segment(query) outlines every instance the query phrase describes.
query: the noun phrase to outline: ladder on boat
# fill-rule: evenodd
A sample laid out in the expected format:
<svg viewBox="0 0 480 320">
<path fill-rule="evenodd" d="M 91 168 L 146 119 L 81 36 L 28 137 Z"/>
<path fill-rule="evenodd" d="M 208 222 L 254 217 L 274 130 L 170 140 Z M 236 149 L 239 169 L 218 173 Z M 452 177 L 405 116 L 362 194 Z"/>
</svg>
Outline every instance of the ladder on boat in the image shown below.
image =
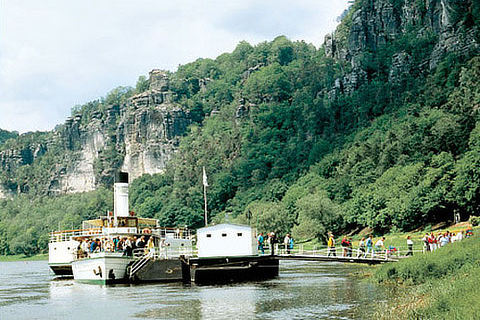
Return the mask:
<svg viewBox="0 0 480 320">
<path fill-rule="evenodd" d="M 129 268 L 128 274 L 131 281 L 132 280 L 133 280 L 135 276 L 135 274 L 139 271 L 150 261 L 151 257 L 150 255 L 145 255 L 140 259 L 134 262 Z"/>
</svg>

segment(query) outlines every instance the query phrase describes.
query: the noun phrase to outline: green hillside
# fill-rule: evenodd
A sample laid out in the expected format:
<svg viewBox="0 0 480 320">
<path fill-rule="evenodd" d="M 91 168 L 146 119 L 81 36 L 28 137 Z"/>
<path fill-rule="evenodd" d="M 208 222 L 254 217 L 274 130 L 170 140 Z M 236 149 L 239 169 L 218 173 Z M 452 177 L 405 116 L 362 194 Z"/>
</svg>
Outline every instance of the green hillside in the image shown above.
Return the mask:
<svg viewBox="0 0 480 320">
<path fill-rule="evenodd" d="M 14 132 L 10 132 L 5 130 L 0 129 L 0 146 L 7 140 L 11 138 L 15 138 L 18 137 L 18 133 Z"/>
<path fill-rule="evenodd" d="M 326 45 L 319 48 L 301 41 L 293 42 L 283 36 L 253 46 L 246 42 L 240 42 L 232 53 L 225 53 L 214 59 L 201 59 L 179 67 L 171 76 L 170 89 L 175 93 L 176 101 L 191 112 L 193 123 L 164 175 L 146 175 L 132 182 L 130 193 L 131 206 L 139 215 L 159 218 L 162 224 L 196 227 L 203 225 L 202 166 L 206 168 L 209 183 L 208 200 L 211 221 L 222 221 L 228 215 L 230 221 L 250 223 L 261 231 L 292 232 L 295 238 L 323 240 L 328 230 L 338 233 L 370 227 L 376 234 L 392 231 L 407 231 L 424 225 L 453 219 L 453 212 L 459 212 L 463 221 L 478 213 L 480 204 L 480 60 L 478 50 L 447 51 L 443 54 L 434 54 L 443 40 L 428 23 L 427 9 L 422 1 L 414 1 L 410 6 L 419 15 L 388 42 L 368 43 L 355 57 L 355 65 L 328 53 Z M 46 246 L 45 231 L 59 227 L 78 226 L 81 219 L 102 213 L 111 208 L 107 190 L 101 190 L 88 194 L 42 199 L 41 190 L 29 185 L 26 193 L 11 200 L 3 200 L 0 207 L 0 254 L 44 252 Z M 474 1 L 452 8 L 451 22 L 458 37 L 471 37 L 478 43 L 480 39 L 480 4 Z M 37 182 L 64 154 L 58 149 L 55 153 L 6 178 L 14 186 L 28 185 L 35 173 Z M 352 37 L 352 26 L 355 13 L 372 11 L 371 1 L 356 1 L 336 31 L 337 46 L 347 46 Z M 120 103 L 132 94 L 145 88 L 145 78 L 140 78 L 137 89 L 127 88 L 114 92 L 115 102 Z M 77 108 L 87 122 L 89 114 L 108 105 L 103 99 Z M 339 84 L 338 79 L 350 79 L 357 70 L 362 70 L 363 80 L 347 87 Z M 116 151 L 113 147 L 105 154 L 104 161 L 116 168 Z M 407 65 L 399 63 L 401 56 L 408 56 L 408 69 L 404 72 L 392 72 Z M 390 1 L 394 13 L 401 14 L 400 1 Z M 428 67 L 433 55 L 438 60 L 433 68 Z"/>
</svg>

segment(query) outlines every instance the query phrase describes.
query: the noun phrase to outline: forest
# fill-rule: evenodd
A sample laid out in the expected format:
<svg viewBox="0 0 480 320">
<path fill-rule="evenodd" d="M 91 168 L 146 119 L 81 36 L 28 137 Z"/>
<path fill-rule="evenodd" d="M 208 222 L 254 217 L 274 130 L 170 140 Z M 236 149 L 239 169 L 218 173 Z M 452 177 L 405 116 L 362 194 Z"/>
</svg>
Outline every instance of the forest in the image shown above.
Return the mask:
<svg viewBox="0 0 480 320">
<path fill-rule="evenodd" d="M 393 231 L 408 231 L 427 225 L 452 220 L 454 213 L 459 213 L 462 221 L 480 213 L 480 57 L 477 52 L 446 53 L 433 70 L 415 68 L 393 81 L 389 75 L 397 53 L 406 52 L 415 66 L 421 65 L 430 55 L 439 37 L 432 32 L 420 32 L 422 21 L 418 21 L 392 42 L 364 52 L 361 64 L 368 76 L 354 91 L 336 88 L 336 80 L 351 72 L 351 66 L 327 54 L 324 45 L 318 48 L 302 41 L 292 41 L 283 36 L 253 45 L 242 40 L 232 52 L 223 54 L 214 59 L 202 59 L 183 65 L 170 74 L 170 88 L 176 95 L 176 102 L 191 112 L 193 121 L 164 174 L 144 175 L 130 184 L 130 206 L 140 216 L 157 218 L 164 226 L 186 226 L 194 228 L 203 226 L 203 200 L 202 167 L 206 168 L 209 186 L 207 190 L 210 223 L 226 221 L 249 224 L 261 231 L 274 231 L 281 236 L 290 231 L 296 239 L 325 241 L 327 232 L 338 234 L 359 231 L 365 228 L 378 235 Z M 0 201 L 0 254 L 34 254 L 46 251 L 49 230 L 79 228 L 82 220 L 99 216 L 112 209 L 113 197 L 110 183 L 88 193 L 48 197 L 41 190 L 22 182 L 40 179 L 60 158 L 62 151 L 54 149 L 35 162 L 5 179 L 18 186 L 29 186 L 21 194 Z M 149 81 L 141 75 L 135 88 L 118 87 L 99 100 L 74 108 L 85 114 L 104 109 L 113 101 L 121 103 L 133 94 L 146 90 Z M 480 42 L 480 3 L 473 1 L 468 9 L 459 6 L 455 18 L 459 33 L 476 29 L 475 38 Z M 32 133 L 28 138 L 0 130 L 0 149 L 20 143 L 42 143 L 51 133 Z M 335 33 L 348 35 L 353 13 L 367 5 L 368 1 L 356 1 L 344 17 Z M 116 150 L 110 149 L 113 167 L 119 167 Z M 415 1 L 411 6 L 421 6 L 422 1 Z M 199 86 L 206 79 L 206 89 Z"/>
</svg>

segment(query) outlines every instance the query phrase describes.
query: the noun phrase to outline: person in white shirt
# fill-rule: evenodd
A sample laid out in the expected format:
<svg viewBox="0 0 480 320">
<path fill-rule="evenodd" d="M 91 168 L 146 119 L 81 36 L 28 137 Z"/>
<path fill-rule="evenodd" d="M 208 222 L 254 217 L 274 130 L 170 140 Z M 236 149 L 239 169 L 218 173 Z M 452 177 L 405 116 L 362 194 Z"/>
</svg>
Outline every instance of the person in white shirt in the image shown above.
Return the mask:
<svg viewBox="0 0 480 320">
<path fill-rule="evenodd" d="M 408 251 L 406 255 L 407 256 L 413 256 L 413 241 L 412 241 L 410 236 L 407 236 L 407 243 Z"/>
<path fill-rule="evenodd" d="M 378 254 L 378 252 L 382 252 L 383 251 L 384 245 L 385 237 L 382 237 L 382 238 L 378 240 L 375 244 L 375 250 Z"/>
</svg>

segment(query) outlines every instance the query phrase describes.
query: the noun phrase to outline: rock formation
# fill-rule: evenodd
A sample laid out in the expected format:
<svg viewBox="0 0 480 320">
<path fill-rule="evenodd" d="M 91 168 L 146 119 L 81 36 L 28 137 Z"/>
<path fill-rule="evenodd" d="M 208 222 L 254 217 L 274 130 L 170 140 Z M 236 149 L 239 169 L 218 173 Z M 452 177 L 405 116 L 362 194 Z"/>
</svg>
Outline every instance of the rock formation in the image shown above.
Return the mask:
<svg viewBox="0 0 480 320">
<path fill-rule="evenodd" d="M 174 102 L 174 95 L 169 89 L 168 73 L 153 69 L 150 73 L 150 86 L 149 90 L 133 96 L 124 103 L 117 105 L 110 105 L 102 110 L 97 110 L 95 105 L 89 113 L 79 113 L 69 118 L 52 133 L 51 149 L 58 148 L 62 150 L 64 159 L 48 172 L 49 181 L 35 181 L 44 185 L 43 194 L 63 194 L 90 191 L 102 184 L 112 183 L 113 171 L 120 169 L 128 171 L 132 180 L 146 173 L 152 174 L 163 172 L 168 162 L 178 147 L 180 137 L 184 134 L 191 121 L 189 114 L 179 105 Z M 14 175 L 18 168 L 31 164 L 39 157 L 46 153 L 49 148 L 47 144 L 26 144 L 25 147 L 8 149 L 0 152 L 0 167 L 7 177 L 10 173 Z M 4 180 L 0 190 L 0 198 L 5 198 L 11 191 L 25 192 L 20 185 L 16 186 L 19 190 L 9 190 Z"/>
<path fill-rule="evenodd" d="M 326 55 L 340 61 L 344 61 L 350 70 L 343 77 L 338 79 L 332 91 L 340 90 L 348 94 L 354 91 L 361 84 L 368 80 L 368 73 L 364 65 L 365 53 L 374 52 L 402 36 L 410 29 L 418 25 L 417 38 L 424 38 L 429 35 L 437 38 L 430 56 L 418 66 L 412 65 L 411 58 L 408 52 L 399 52 L 395 53 L 389 73 L 389 80 L 394 82 L 415 68 L 422 68 L 426 71 L 432 71 L 448 53 L 454 53 L 458 55 L 480 52 L 480 45 L 475 35 L 478 30 L 462 25 L 453 19 L 455 9 L 459 4 L 459 0 L 427 0 L 420 2 L 414 2 L 405 0 L 394 2 L 387 0 L 369 0 L 360 9 L 355 9 L 355 5 L 351 7 L 351 24 L 348 30 L 339 28 L 336 32 L 325 37 L 324 47 Z M 462 1 L 463 5 L 468 5 L 469 1 Z"/>
</svg>

